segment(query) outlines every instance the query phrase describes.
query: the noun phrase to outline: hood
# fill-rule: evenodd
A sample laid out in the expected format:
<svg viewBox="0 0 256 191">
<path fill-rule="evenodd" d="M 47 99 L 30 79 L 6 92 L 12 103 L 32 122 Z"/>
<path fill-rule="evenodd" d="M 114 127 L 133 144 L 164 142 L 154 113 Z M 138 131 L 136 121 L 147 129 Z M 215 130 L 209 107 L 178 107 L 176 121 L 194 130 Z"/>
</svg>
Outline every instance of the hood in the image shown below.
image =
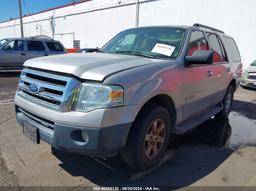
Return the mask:
<svg viewBox="0 0 256 191">
<path fill-rule="evenodd" d="M 53 71 L 65 73 L 74 75 L 82 79 L 94 80 L 99 81 L 103 81 L 106 77 L 115 73 L 133 68 L 151 64 L 159 60 L 152 59 L 135 56 L 127 55 L 114 54 L 100 53 L 76 53 L 74 54 L 66 54 L 54 56 L 35 58 L 36 59 L 31 59 L 25 62 L 24 66 Z"/>
</svg>

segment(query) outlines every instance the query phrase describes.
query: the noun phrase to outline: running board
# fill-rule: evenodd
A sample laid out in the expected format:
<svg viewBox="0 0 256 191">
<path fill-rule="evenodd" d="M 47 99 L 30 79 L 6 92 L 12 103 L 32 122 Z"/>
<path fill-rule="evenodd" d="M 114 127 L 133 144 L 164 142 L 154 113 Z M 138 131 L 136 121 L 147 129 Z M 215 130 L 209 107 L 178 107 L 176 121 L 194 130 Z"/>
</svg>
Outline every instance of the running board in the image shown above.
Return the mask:
<svg viewBox="0 0 256 191">
<path fill-rule="evenodd" d="M 189 121 L 180 125 L 177 125 L 174 130 L 173 133 L 179 135 L 179 134 L 183 134 L 201 124 L 209 119 L 215 115 L 223 109 L 223 105 L 222 104 L 218 104 L 220 105 L 215 106 L 210 112 L 206 113 L 203 115 L 194 119 L 195 120 Z"/>
</svg>

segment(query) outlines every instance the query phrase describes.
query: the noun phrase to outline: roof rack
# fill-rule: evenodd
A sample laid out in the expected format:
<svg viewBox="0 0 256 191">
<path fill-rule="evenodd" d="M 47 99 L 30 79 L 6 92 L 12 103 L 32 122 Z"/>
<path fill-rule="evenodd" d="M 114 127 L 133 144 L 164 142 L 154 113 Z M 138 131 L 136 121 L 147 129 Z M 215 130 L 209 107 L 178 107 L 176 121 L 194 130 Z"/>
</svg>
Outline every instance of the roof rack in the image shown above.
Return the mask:
<svg viewBox="0 0 256 191">
<path fill-rule="evenodd" d="M 32 36 L 27 38 L 36 39 L 40 39 L 53 40 L 51 37 L 44 35 L 35 35 L 37 36 Z"/>
<path fill-rule="evenodd" d="M 221 33 L 226 34 L 224 32 L 218 29 L 205 25 L 197 23 L 196 23 L 192 26 L 199 27 L 210 29 Z"/>
</svg>

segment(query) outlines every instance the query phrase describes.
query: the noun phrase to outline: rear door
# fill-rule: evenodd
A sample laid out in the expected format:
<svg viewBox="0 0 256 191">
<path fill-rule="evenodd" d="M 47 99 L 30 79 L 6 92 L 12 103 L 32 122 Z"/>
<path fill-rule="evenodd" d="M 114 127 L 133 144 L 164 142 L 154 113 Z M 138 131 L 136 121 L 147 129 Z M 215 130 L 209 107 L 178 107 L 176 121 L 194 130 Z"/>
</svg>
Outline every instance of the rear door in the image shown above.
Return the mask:
<svg viewBox="0 0 256 191">
<path fill-rule="evenodd" d="M 0 56 L 0 66 L 3 67 L 10 69 L 18 69 L 22 68 L 22 66 L 25 60 L 26 60 L 25 56 L 24 45 L 24 41 L 22 40 L 12 40 L 10 41 L 4 45 L 3 44 L 2 50 Z"/>
<path fill-rule="evenodd" d="M 212 64 L 202 64 L 186 65 L 185 63 L 183 76 L 184 80 L 184 95 L 183 120 L 189 120 L 194 117 L 199 116 L 206 112 L 208 112 L 210 107 L 212 107 L 211 101 L 211 97 L 214 92 L 213 83 L 214 83 L 213 78 L 211 74 L 212 68 Z M 195 51 L 200 50 L 210 50 L 204 34 L 202 31 L 195 30 L 191 34 L 190 40 L 187 52 L 187 56 L 192 56 Z"/>
<path fill-rule="evenodd" d="M 28 60 L 29 59 L 37 57 L 46 56 L 47 54 L 46 49 L 42 41 L 34 40 L 27 40 L 26 46 L 27 50 L 26 54 Z"/>
<path fill-rule="evenodd" d="M 211 100 L 212 104 L 215 105 L 221 102 L 223 99 L 225 95 L 227 88 L 228 85 L 231 80 L 230 78 L 229 80 L 229 73 L 231 73 L 230 66 L 228 62 L 224 48 L 222 42 L 219 37 L 218 35 L 212 33 L 206 32 L 207 39 L 209 43 L 210 47 L 214 54 L 213 55 L 213 64 L 211 69 L 212 73 L 212 81 L 213 79 L 212 88 L 214 89 L 214 93 Z"/>
</svg>

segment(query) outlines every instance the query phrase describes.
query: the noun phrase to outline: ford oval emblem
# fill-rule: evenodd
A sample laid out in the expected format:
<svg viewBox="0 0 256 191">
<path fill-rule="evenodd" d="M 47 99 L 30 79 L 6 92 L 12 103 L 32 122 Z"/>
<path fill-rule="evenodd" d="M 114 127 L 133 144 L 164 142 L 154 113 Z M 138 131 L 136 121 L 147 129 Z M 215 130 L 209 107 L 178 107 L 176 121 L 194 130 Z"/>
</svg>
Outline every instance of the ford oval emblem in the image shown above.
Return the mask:
<svg viewBox="0 0 256 191">
<path fill-rule="evenodd" d="M 38 93 L 39 89 L 39 87 L 38 86 L 34 84 L 30 84 L 29 86 L 29 90 L 33 93 Z"/>
</svg>

